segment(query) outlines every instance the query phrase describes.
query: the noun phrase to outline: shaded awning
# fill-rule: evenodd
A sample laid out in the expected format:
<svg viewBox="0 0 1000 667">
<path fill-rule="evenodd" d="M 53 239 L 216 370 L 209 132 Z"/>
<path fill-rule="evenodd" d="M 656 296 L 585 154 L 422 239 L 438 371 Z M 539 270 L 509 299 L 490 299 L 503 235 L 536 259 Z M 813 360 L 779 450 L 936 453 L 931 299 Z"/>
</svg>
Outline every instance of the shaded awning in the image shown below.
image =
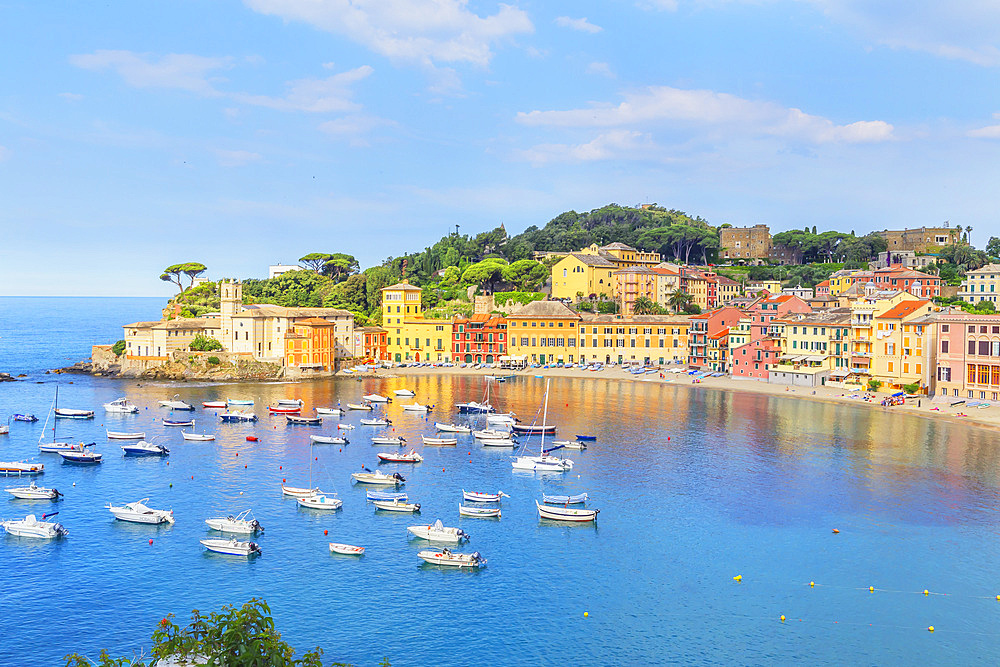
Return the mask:
<svg viewBox="0 0 1000 667">
<path fill-rule="evenodd" d="M 831 375 L 835 377 L 845 377 L 851 374 L 849 370 L 843 369 L 837 369 L 833 371 L 832 370 Z"/>
</svg>

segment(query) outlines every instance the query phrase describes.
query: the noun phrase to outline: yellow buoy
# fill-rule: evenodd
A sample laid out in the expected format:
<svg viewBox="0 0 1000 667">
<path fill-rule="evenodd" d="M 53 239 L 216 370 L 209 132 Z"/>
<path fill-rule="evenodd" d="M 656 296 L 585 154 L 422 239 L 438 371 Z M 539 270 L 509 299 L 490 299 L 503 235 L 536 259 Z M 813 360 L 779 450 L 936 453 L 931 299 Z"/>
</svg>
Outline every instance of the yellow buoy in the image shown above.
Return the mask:
<svg viewBox="0 0 1000 667">
<path fill-rule="evenodd" d="M 934 626 L 929 626 L 928 629 L 929 632 L 934 632 L 935 630 Z"/>
<path fill-rule="evenodd" d="M 781 615 L 780 617 L 780 621 L 783 622 L 785 622 L 786 618 L 784 615 Z"/>
<path fill-rule="evenodd" d="M 923 593 L 925 596 L 929 594 L 929 592 L 926 588 L 923 592 Z"/>
<path fill-rule="evenodd" d="M 742 580 L 742 575 L 737 575 L 733 577 L 734 580 L 738 582 Z"/>
<path fill-rule="evenodd" d="M 874 590 L 875 590 L 873 586 L 870 586 L 869 589 L 870 592 L 874 592 Z"/>
<path fill-rule="evenodd" d="M 815 585 L 813 581 L 812 581 L 809 583 L 810 587 L 814 587 Z"/>
<path fill-rule="evenodd" d="M 588 617 L 589 616 L 589 612 L 585 611 L 584 613 L 584 617 Z"/>
</svg>

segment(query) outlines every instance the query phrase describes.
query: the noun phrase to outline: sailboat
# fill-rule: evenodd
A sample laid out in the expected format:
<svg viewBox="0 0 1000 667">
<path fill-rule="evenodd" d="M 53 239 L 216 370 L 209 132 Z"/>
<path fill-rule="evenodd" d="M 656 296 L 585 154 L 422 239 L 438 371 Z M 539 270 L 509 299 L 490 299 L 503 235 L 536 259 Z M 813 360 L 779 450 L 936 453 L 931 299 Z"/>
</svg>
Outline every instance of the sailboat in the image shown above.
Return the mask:
<svg viewBox="0 0 1000 667">
<path fill-rule="evenodd" d="M 512 463 L 512 468 L 516 470 L 522 470 L 544 472 L 564 472 L 573 468 L 572 460 L 547 455 L 544 448 L 545 432 L 542 429 L 539 456 L 520 455 L 516 457 Z M 550 380 L 546 380 L 546 385 L 542 423 L 545 424 L 547 417 L 547 409 Z"/>
<path fill-rule="evenodd" d="M 52 437 L 52 441 L 48 443 L 43 443 L 47 429 L 48 421 L 57 410 L 58 400 L 58 386 L 56 386 L 53 403 L 47 415 L 43 430 L 40 436 L 38 445 L 41 452 L 49 452 L 56 453 L 60 451 L 64 451 L 76 449 L 83 450 L 83 445 L 75 445 L 69 442 L 64 442 L 56 440 L 56 426 L 59 420 L 53 420 Z"/>
<path fill-rule="evenodd" d="M 489 403 L 490 384 L 489 380 L 486 380 L 486 387 L 484 400 L 481 404 L 474 401 L 470 401 L 466 403 L 455 404 L 460 413 L 491 413 L 495 412 L 495 408 Z"/>
</svg>

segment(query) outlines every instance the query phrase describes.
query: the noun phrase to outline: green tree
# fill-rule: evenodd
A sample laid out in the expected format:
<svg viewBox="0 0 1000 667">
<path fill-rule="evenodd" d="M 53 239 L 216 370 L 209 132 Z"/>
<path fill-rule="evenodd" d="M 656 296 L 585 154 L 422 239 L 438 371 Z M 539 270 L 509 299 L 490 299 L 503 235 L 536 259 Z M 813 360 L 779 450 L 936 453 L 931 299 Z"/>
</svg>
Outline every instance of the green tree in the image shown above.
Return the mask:
<svg viewBox="0 0 1000 667">
<path fill-rule="evenodd" d="M 680 289 L 677 289 L 670 294 L 668 298 L 668 304 L 674 311 L 676 313 L 683 311 L 692 303 L 693 297 L 692 295 Z"/>
<path fill-rule="evenodd" d="M 488 292 L 492 292 L 494 288 L 503 278 L 503 270 L 507 265 L 503 260 L 495 259 L 488 259 L 472 265 L 466 268 L 462 275 L 462 283 L 468 285 L 478 285 Z"/>
<path fill-rule="evenodd" d="M 614 314 L 618 312 L 618 308 L 616 302 L 612 301 L 599 301 L 596 305 L 598 313 L 603 314 Z"/>
<path fill-rule="evenodd" d="M 357 273 L 359 269 L 359 261 L 352 255 L 341 253 L 333 253 L 322 266 L 322 273 L 335 279 L 339 280 L 347 276 Z"/>
<path fill-rule="evenodd" d="M 988 241 L 985 250 L 988 255 L 993 258 L 1000 257 L 1000 238 L 993 236 L 991 236 Z"/>
<path fill-rule="evenodd" d="M 517 290 L 526 291 L 535 291 L 544 284 L 550 273 L 544 265 L 537 261 L 525 259 L 516 261 L 502 269 L 502 278 Z"/>
<path fill-rule="evenodd" d="M 214 338 L 198 333 L 189 345 L 189 349 L 193 351 L 214 351 L 223 350 L 223 346 L 221 342 Z"/>
<path fill-rule="evenodd" d="M 684 310 L 684 314 L 700 314 L 702 311 L 701 307 L 697 304 L 692 302 L 685 305 Z"/>
<path fill-rule="evenodd" d="M 111 351 L 117 356 L 121 356 L 126 348 L 126 342 L 123 340 L 118 340 L 112 347 Z"/>
<path fill-rule="evenodd" d="M 647 297 L 641 296 L 636 299 L 633 305 L 633 313 L 637 315 L 646 315 L 655 314 L 657 309 L 657 304 Z"/>
<path fill-rule="evenodd" d="M 180 278 L 181 274 L 186 275 L 190 280 L 188 287 L 193 286 L 194 280 L 202 273 L 208 269 L 204 264 L 194 262 L 189 262 L 168 266 L 161 274 L 160 279 L 166 282 L 174 282 L 182 293 L 185 289 Z"/>
<path fill-rule="evenodd" d="M 327 261 L 328 261 L 334 256 L 329 253 L 325 253 L 313 252 L 302 257 L 298 260 L 306 269 L 314 271 L 316 273 L 321 273 Z"/>
</svg>

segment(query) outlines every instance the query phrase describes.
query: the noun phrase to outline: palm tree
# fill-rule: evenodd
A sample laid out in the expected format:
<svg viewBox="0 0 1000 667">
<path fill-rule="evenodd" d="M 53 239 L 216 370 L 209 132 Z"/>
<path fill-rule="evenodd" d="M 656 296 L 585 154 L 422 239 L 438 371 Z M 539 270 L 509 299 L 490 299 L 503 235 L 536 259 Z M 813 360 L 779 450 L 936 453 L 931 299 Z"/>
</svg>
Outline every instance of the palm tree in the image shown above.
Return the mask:
<svg viewBox="0 0 1000 667">
<path fill-rule="evenodd" d="M 635 301 L 633 305 L 633 314 L 638 315 L 645 315 L 654 314 L 656 309 L 656 304 L 647 297 L 645 296 L 640 296 Z"/>
<path fill-rule="evenodd" d="M 687 293 L 680 289 L 678 289 L 671 293 L 668 299 L 668 305 L 673 309 L 675 313 L 679 312 L 692 302 L 693 298 L 691 294 Z"/>
</svg>

